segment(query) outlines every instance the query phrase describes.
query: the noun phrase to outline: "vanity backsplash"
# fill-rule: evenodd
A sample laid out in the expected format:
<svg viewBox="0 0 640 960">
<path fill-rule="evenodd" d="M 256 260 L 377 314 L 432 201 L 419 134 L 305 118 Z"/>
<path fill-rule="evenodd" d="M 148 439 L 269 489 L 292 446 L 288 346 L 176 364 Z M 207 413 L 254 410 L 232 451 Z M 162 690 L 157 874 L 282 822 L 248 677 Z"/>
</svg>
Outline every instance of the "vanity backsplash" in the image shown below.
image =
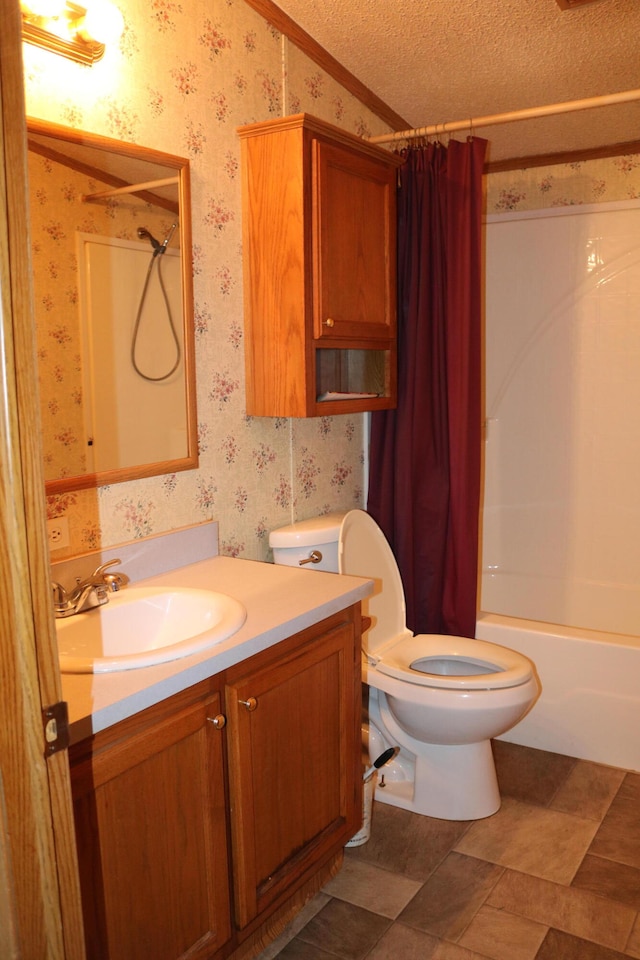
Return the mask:
<svg viewBox="0 0 640 960">
<path fill-rule="evenodd" d="M 52 578 L 68 590 L 73 586 L 77 578 L 87 578 L 98 566 L 116 558 L 121 561 L 120 566 L 132 582 L 163 573 L 193 563 L 218 556 L 218 544 L 219 526 L 218 521 L 207 521 L 200 524 L 190 525 L 171 532 L 145 537 L 102 550 L 92 551 L 51 564 Z"/>
</svg>

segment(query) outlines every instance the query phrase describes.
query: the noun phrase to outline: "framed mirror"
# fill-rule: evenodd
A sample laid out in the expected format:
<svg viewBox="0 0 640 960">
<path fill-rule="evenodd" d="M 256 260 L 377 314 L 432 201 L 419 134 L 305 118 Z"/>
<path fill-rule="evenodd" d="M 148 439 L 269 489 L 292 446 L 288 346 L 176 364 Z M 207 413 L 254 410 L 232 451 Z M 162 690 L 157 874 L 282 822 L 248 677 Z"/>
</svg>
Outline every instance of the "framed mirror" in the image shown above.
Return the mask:
<svg viewBox="0 0 640 960">
<path fill-rule="evenodd" d="M 32 250 L 39 377 L 46 488 L 47 495 L 195 468 L 198 464 L 195 380 L 189 161 L 150 149 L 27 118 Z"/>
</svg>

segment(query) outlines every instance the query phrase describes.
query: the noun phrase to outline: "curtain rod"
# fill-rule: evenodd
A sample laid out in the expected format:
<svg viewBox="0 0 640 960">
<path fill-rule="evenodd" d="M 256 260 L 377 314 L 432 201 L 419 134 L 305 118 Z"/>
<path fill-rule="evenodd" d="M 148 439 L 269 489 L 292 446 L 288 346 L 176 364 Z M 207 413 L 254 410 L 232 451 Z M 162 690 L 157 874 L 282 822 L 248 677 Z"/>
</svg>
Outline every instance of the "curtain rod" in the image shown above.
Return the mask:
<svg viewBox="0 0 640 960">
<path fill-rule="evenodd" d="M 632 101 L 640 99 L 640 88 L 613 94 L 543 106 L 458 121 L 447 122 L 366 138 L 369 143 L 384 143 L 465 130 L 473 132 L 476 128 L 553 115 Z"/>
<path fill-rule="evenodd" d="M 179 176 L 166 177 L 168 178 L 152 180 L 137 184 L 133 184 L 92 194 L 82 195 L 81 200 L 87 202 L 100 200 L 122 194 L 127 194 L 145 191 L 151 188 L 156 188 L 173 184 L 178 184 L 180 180 Z"/>
</svg>

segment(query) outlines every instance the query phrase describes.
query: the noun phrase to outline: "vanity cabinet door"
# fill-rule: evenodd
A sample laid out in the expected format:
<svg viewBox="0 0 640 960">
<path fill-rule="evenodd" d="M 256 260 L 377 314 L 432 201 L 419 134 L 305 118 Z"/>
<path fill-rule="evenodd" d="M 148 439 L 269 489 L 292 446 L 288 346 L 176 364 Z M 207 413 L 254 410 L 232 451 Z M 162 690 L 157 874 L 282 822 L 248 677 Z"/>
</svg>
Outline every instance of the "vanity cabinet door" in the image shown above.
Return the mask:
<svg viewBox="0 0 640 960">
<path fill-rule="evenodd" d="M 361 686 L 359 605 L 320 623 L 277 646 L 277 660 L 271 650 L 228 672 L 225 689 L 234 872 L 235 914 L 238 927 L 243 928 L 269 908 L 274 909 L 345 845 L 361 824 Z"/>
<path fill-rule="evenodd" d="M 73 792 L 88 958 L 103 960 L 175 960 L 188 957 L 192 960 L 209 957 L 230 938 L 229 892 L 222 734 L 210 721 L 220 714 L 220 698 L 205 683 L 71 748 Z"/>
</svg>

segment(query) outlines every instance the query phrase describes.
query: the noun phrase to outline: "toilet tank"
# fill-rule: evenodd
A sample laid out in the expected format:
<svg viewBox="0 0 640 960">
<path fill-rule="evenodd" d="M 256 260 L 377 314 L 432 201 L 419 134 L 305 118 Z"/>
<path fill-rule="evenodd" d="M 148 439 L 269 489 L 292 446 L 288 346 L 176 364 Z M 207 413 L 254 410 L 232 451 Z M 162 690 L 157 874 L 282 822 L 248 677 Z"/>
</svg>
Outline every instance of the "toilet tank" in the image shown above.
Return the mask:
<svg viewBox="0 0 640 960">
<path fill-rule="evenodd" d="M 276 529 L 270 533 L 269 544 L 272 549 L 275 564 L 298 566 L 302 569 L 338 572 L 338 544 L 340 528 L 344 513 L 334 513 L 305 520 Z M 315 550 L 323 558 L 318 562 L 311 561 L 310 557 Z"/>
</svg>

